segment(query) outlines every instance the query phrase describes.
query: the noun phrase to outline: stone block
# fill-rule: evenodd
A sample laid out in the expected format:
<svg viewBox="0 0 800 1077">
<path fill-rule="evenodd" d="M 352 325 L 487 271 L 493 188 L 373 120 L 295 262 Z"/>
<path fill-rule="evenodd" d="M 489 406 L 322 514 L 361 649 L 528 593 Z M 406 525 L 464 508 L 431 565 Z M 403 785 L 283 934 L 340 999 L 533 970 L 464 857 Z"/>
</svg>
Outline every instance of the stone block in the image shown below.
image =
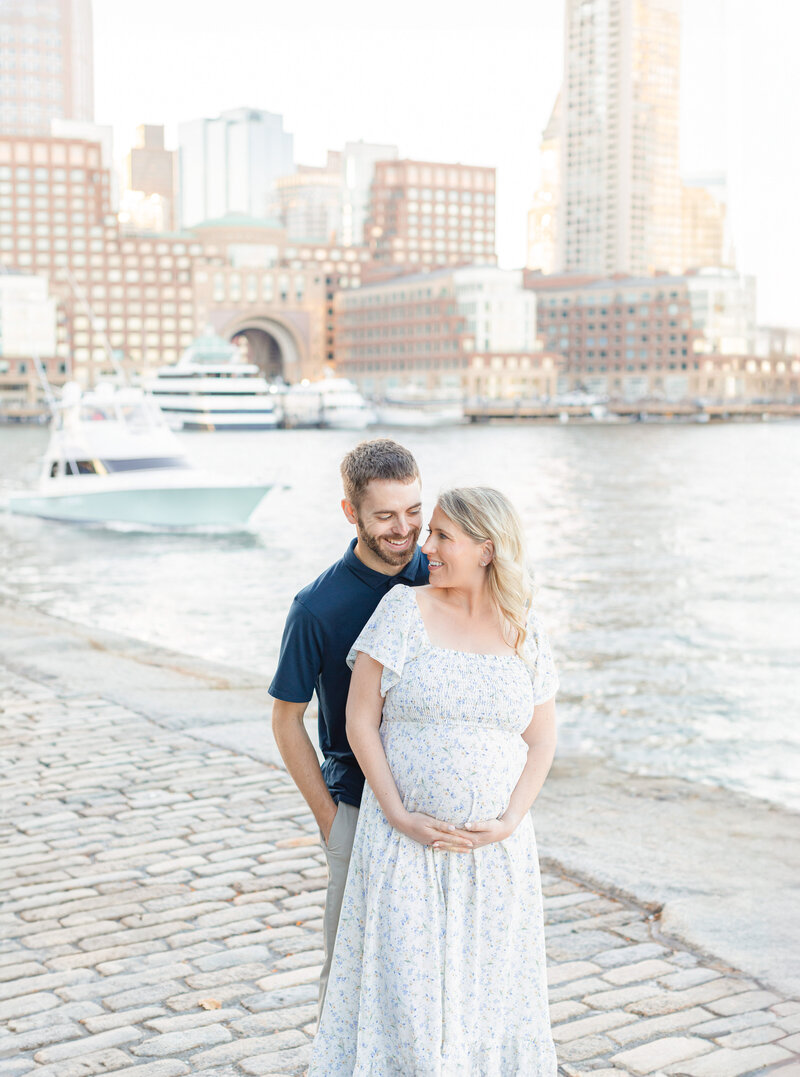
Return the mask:
<svg viewBox="0 0 800 1077">
<path fill-rule="evenodd" d="M 723 977 L 682 991 L 655 991 L 649 996 L 628 1006 L 631 1011 L 646 1016 L 655 1016 L 698 1005 L 707 1005 L 711 1002 L 723 997 L 741 992 L 743 989 L 740 981 L 732 978 Z"/>
<path fill-rule="evenodd" d="M 666 972 L 671 971 L 671 966 L 665 961 L 658 959 L 650 959 L 627 965 L 617 966 L 603 973 L 603 978 L 610 983 L 620 986 L 653 979 Z"/>
<path fill-rule="evenodd" d="M 622 1066 L 637 1076 L 651 1074 L 677 1062 L 683 1062 L 713 1050 L 713 1044 L 699 1037 L 687 1036 L 671 1036 L 657 1039 L 637 1047 L 620 1052 L 612 1056 L 611 1060 L 615 1065 Z"/>
<path fill-rule="evenodd" d="M 765 1008 L 781 1001 L 779 996 L 769 991 L 763 990 L 746 991 L 729 997 L 723 997 L 708 1003 L 708 1008 L 722 1016 L 729 1016 L 739 1013 Z"/>
<path fill-rule="evenodd" d="M 114 1047 L 98 1051 L 93 1051 L 88 1054 L 62 1059 L 53 1063 L 36 1067 L 34 1071 L 36 1077 L 92 1077 L 114 1071 L 116 1075 L 122 1066 L 127 1066 L 130 1061 L 130 1056 Z"/>
<path fill-rule="evenodd" d="M 680 1063 L 676 1066 L 667 1068 L 667 1074 L 679 1074 L 684 1077 L 742 1077 L 746 1074 L 756 1073 L 766 1068 L 791 1059 L 793 1055 L 778 1045 L 766 1044 L 761 1046 L 737 1050 L 720 1048 L 702 1058 Z M 791 1070 L 784 1070 L 785 1077 L 790 1077 Z"/>
<path fill-rule="evenodd" d="M 210 1047 L 229 1042 L 232 1038 L 232 1032 L 218 1024 L 212 1024 L 154 1035 L 131 1048 L 132 1052 L 138 1056 L 158 1058 L 173 1055 L 183 1055 L 202 1047 Z"/>
<path fill-rule="evenodd" d="M 78 1040 L 45 1048 L 34 1054 L 34 1059 L 37 1063 L 44 1064 L 59 1062 L 135 1042 L 142 1038 L 143 1032 L 135 1027 L 129 1025 L 82 1037 Z"/>
<path fill-rule="evenodd" d="M 586 994 L 582 999 L 589 1005 L 598 1009 L 608 1010 L 625 1007 L 630 1007 L 632 1003 L 637 1003 L 644 999 L 652 999 L 658 996 L 658 990 L 653 983 L 645 982 L 645 983 L 629 985 L 625 987 L 599 991 Z M 660 992 L 666 997 L 667 992 Z"/>
<path fill-rule="evenodd" d="M 694 1031 L 698 1034 L 713 1038 L 754 1027 L 770 1024 L 774 1021 L 774 1014 L 767 1010 L 756 1010 L 748 1013 L 739 1014 L 724 1018 L 713 1019 L 709 1013 L 710 1019 L 696 1026 Z"/>
<path fill-rule="evenodd" d="M 664 957 L 670 953 L 665 947 L 651 942 L 647 942 L 634 945 L 623 945 L 619 948 L 614 948 L 595 954 L 591 960 L 605 968 L 611 968 L 648 959 Z"/>
<path fill-rule="evenodd" d="M 600 1033 L 605 1033 L 610 1030 L 637 1020 L 632 1014 L 618 1012 L 596 1014 L 561 1024 L 553 1028 L 553 1036 L 556 1043 L 566 1043 L 578 1039 Z"/>
<path fill-rule="evenodd" d="M 222 1022 L 230 1022 L 243 1016 L 244 1011 L 237 1008 L 218 1008 L 220 1009 L 202 1010 L 197 1013 L 191 1012 L 174 1016 L 160 1015 L 144 1022 L 145 1026 L 162 1033 L 184 1030 Z"/>
<path fill-rule="evenodd" d="M 694 1035 L 698 1033 L 699 1023 L 707 1020 L 710 1015 L 708 1011 L 698 1006 L 687 1010 L 680 1010 L 673 1013 L 648 1019 L 639 1019 L 630 1025 L 609 1031 L 608 1035 L 618 1044 L 623 1045 L 641 1040 L 647 1040 L 663 1036 L 668 1033 L 690 1029 Z"/>
<path fill-rule="evenodd" d="M 575 961 L 561 964 L 555 964 L 548 966 L 547 975 L 548 985 L 555 985 L 589 976 L 600 971 L 600 967 L 591 961 Z"/>
<path fill-rule="evenodd" d="M 234 1020 L 230 1026 L 239 1034 L 247 1036 L 286 1031 L 290 1029 L 301 1029 L 309 1022 L 316 1019 L 317 1006 L 315 1002 L 300 1006 L 268 1011 L 258 1014 L 254 1014 Z"/>
<path fill-rule="evenodd" d="M 780 1040 L 780 1046 L 796 1052 L 800 1050 L 800 1036 L 793 1037 L 796 1043 L 786 1039 L 784 1031 L 778 1025 L 764 1025 L 725 1035 L 717 1039 L 717 1043 L 722 1047 L 736 1049 L 755 1046 Z M 800 1070 L 800 1059 L 798 1059 L 799 1068 Z"/>
<path fill-rule="evenodd" d="M 99 1010 L 97 1014 L 81 1019 L 81 1023 L 91 1033 L 97 1033 L 125 1025 L 139 1025 L 164 1013 L 163 1008 L 158 1006 L 144 1006 L 137 1009 L 129 1009 L 122 1012 L 110 1013 Z"/>
<path fill-rule="evenodd" d="M 588 1007 L 581 1003 L 573 1000 L 566 1000 L 550 1005 L 549 1009 L 551 1025 L 555 1025 L 559 1023 L 590 1012 Z"/>
<path fill-rule="evenodd" d="M 246 1037 L 201 1052 L 193 1057 L 193 1064 L 198 1067 L 203 1066 L 209 1067 L 233 1062 L 241 1064 L 241 1060 L 247 1059 L 268 1052 L 272 1053 L 307 1044 L 308 1040 L 305 1034 L 295 1029 L 270 1035 Z"/>
<path fill-rule="evenodd" d="M 260 1077 L 287 1077 L 291 1074 L 300 1074 L 305 1073 L 305 1068 L 309 1063 L 311 1055 L 311 1043 L 296 1048 L 262 1055 L 239 1062 L 239 1068 L 243 1073 Z"/>
</svg>

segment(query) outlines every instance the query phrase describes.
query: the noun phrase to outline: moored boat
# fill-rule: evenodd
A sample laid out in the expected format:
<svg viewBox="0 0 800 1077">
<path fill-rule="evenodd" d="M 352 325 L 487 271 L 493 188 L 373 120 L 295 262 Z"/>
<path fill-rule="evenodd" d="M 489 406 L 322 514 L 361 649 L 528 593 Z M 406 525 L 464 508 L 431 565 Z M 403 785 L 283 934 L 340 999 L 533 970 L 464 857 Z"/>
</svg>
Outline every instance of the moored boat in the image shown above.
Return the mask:
<svg viewBox="0 0 800 1077">
<path fill-rule="evenodd" d="M 194 341 L 174 365 L 159 368 L 154 377 L 146 381 L 145 386 L 153 395 L 172 427 L 190 430 L 212 430 L 273 429 L 282 421 L 281 387 L 267 382 L 257 365 L 245 362 L 238 347 L 218 336 L 208 334 Z"/>
<path fill-rule="evenodd" d="M 255 484 L 206 475 L 193 468 L 153 399 L 139 389 L 103 385 L 86 393 L 75 383 L 66 384 L 61 401 L 54 404 L 50 441 L 44 456 L 37 490 L 9 495 L 9 512 L 71 522 L 114 523 L 159 527 L 238 526 L 245 524 L 272 484 Z"/>
<path fill-rule="evenodd" d="M 388 392 L 375 403 L 376 420 L 380 425 L 418 427 L 434 427 L 458 424 L 464 422 L 464 408 L 462 395 L 459 390 L 427 390 L 412 383 Z"/>
<path fill-rule="evenodd" d="M 284 424 L 288 427 L 312 427 L 334 429 L 363 429 L 375 421 L 374 412 L 351 380 L 328 375 L 317 381 L 301 383 L 290 387 L 283 396 Z"/>
</svg>

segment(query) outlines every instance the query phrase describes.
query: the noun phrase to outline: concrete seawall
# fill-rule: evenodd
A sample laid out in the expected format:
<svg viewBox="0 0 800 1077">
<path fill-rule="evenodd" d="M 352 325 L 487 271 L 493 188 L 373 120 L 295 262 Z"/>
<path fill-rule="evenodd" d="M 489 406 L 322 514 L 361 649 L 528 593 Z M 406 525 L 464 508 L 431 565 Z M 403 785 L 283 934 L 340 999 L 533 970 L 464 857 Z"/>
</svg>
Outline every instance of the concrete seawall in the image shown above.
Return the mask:
<svg viewBox="0 0 800 1077">
<path fill-rule="evenodd" d="M 797 813 L 717 788 L 671 779 L 644 778 L 619 772 L 596 760 L 559 758 L 533 813 L 543 862 L 614 896 L 628 898 L 650 909 L 662 932 L 787 994 L 800 994 L 800 922 L 795 914 L 800 901 L 800 818 Z M 62 696 L 95 694 L 147 717 L 160 725 L 280 767 L 280 758 L 271 735 L 266 681 L 261 676 L 177 653 L 117 634 L 70 623 L 21 605 L 6 602 L 0 606 L 0 649 L 7 669 L 57 689 Z"/>
</svg>

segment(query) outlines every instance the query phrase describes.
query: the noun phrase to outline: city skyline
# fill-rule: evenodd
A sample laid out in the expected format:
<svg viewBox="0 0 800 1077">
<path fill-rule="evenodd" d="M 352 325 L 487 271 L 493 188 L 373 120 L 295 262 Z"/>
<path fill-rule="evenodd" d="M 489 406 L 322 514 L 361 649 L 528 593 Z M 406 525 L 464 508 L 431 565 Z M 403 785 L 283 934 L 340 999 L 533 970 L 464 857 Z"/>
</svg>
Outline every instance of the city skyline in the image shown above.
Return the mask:
<svg viewBox="0 0 800 1077">
<path fill-rule="evenodd" d="M 166 123 L 169 145 L 175 145 L 178 122 L 246 104 L 282 113 L 286 130 L 294 134 L 297 162 L 322 165 L 327 149 L 354 139 L 398 143 L 402 156 L 498 166 L 498 252 L 502 266 L 522 266 L 525 259 L 525 221 L 538 177 L 538 144 L 562 76 L 563 5 L 499 3 L 490 28 L 476 25 L 477 8 L 446 2 L 427 12 L 415 1 L 396 25 L 359 0 L 352 0 L 338 18 L 313 5 L 309 16 L 285 10 L 274 14 L 247 0 L 230 0 L 226 24 L 197 18 L 198 7 L 177 0 L 166 6 L 142 0 L 123 27 L 128 47 L 121 59 L 112 42 L 120 33 L 119 6 L 107 0 L 94 0 L 97 122 L 114 124 L 117 158 L 125 154 L 138 123 Z M 793 251 L 800 243 L 800 212 L 794 199 L 791 176 L 800 170 L 800 149 L 780 134 L 779 109 L 759 107 L 746 92 L 757 84 L 759 101 L 790 100 L 799 77 L 791 67 L 791 29 L 800 16 L 774 0 L 697 0 L 683 9 L 681 167 L 685 176 L 728 174 L 730 213 L 740 269 L 759 276 L 759 320 L 770 325 L 800 323 L 793 291 Z M 280 35 L 280 47 L 270 53 L 267 17 L 271 17 L 271 36 Z M 148 82 L 141 84 L 142 56 L 147 55 Z"/>
</svg>

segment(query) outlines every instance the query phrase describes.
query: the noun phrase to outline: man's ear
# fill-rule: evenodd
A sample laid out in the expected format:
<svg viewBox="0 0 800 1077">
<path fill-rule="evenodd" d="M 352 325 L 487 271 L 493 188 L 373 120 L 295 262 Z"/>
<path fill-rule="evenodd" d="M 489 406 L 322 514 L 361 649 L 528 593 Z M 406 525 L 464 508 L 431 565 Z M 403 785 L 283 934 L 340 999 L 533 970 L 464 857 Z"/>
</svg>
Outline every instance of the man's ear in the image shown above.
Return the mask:
<svg viewBox="0 0 800 1077">
<path fill-rule="evenodd" d="M 357 518 L 356 511 L 351 502 L 344 498 L 341 502 L 341 506 L 344 514 L 349 523 L 355 525 L 357 522 Z"/>
</svg>

